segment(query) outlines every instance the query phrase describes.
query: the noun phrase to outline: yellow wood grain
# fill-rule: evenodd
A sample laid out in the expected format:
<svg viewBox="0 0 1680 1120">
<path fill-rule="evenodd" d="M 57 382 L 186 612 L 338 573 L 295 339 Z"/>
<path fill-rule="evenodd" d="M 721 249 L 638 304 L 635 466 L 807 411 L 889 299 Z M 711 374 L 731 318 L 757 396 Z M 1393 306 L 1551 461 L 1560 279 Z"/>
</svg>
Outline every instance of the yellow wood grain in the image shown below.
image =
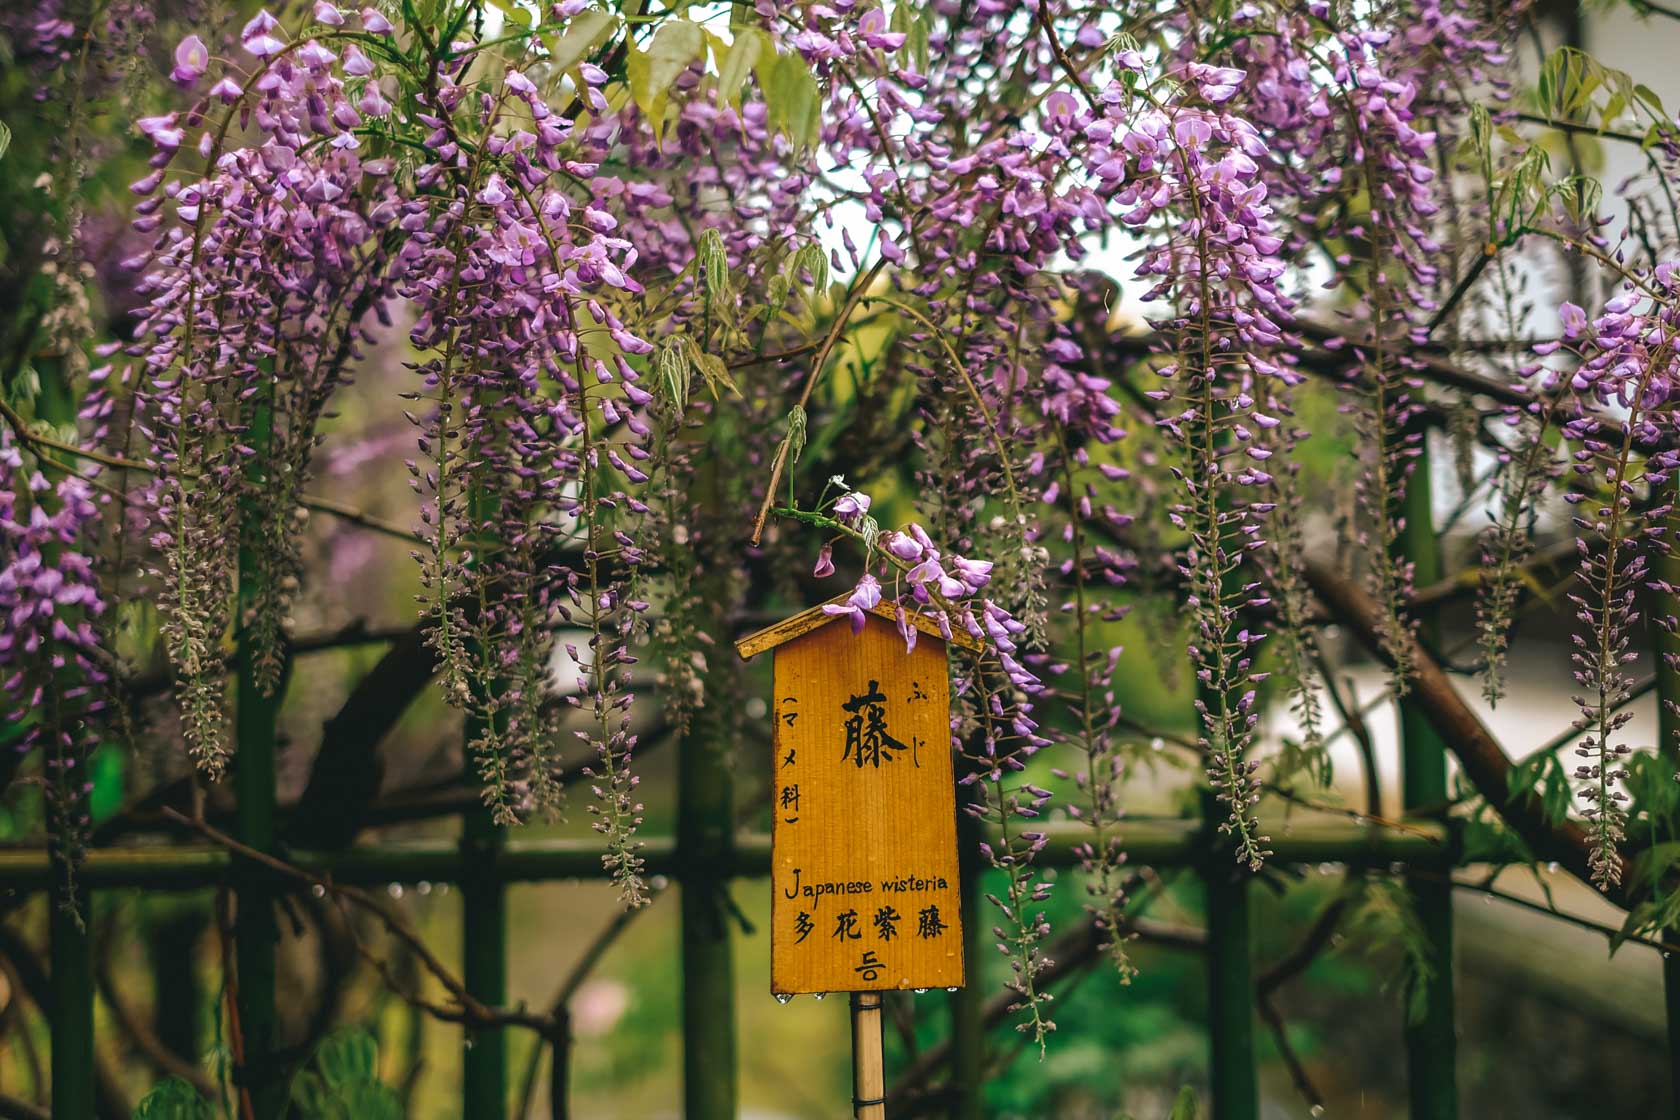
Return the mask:
<svg viewBox="0 0 1680 1120">
<path fill-rule="evenodd" d="M 923 636 L 910 654 L 892 623 L 871 616 L 860 635 L 845 624 L 814 629 L 776 648 L 774 668 L 772 991 L 785 994 L 961 986 L 964 978 L 946 650 L 943 641 Z M 848 751 L 847 720 L 856 718 L 861 747 L 868 747 L 871 714 L 879 714 L 887 736 L 905 747 L 866 752 L 863 766 Z M 861 703 L 847 710 L 849 700 L 879 694 L 879 704 Z"/>
</svg>

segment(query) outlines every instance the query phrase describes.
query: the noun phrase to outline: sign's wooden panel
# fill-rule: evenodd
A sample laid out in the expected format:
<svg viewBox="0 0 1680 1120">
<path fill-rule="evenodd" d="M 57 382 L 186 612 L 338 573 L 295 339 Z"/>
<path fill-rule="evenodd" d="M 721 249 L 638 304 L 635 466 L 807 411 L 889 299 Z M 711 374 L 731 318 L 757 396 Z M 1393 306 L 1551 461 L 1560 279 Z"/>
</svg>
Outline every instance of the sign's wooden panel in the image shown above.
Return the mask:
<svg viewBox="0 0 1680 1120">
<path fill-rule="evenodd" d="M 774 668 L 772 991 L 779 994 L 949 987 L 964 983 L 946 648 L 938 638 L 922 636 L 910 654 L 892 624 L 872 614 L 856 636 L 844 620 L 811 630 L 776 647 Z"/>
</svg>

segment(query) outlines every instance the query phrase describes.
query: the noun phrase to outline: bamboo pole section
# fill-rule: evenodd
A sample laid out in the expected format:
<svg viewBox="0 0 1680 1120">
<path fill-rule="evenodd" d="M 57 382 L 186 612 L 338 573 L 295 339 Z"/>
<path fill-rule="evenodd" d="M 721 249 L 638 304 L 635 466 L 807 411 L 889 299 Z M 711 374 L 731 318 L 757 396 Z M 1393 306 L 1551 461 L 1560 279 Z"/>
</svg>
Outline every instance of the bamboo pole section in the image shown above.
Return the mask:
<svg viewBox="0 0 1680 1120">
<path fill-rule="evenodd" d="M 92 1117 L 95 1113 L 94 1044 L 94 986 L 92 960 L 91 907 L 86 884 L 80 885 L 73 907 L 68 898 L 49 898 L 50 1023 L 51 1027 L 50 1075 L 53 1116 Z M 60 865 L 61 855 L 53 853 L 54 874 L 62 879 L 68 870 Z M 69 822 L 51 822 L 50 830 L 62 836 Z"/>
<path fill-rule="evenodd" d="M 256 649 L 247 616 L 258 600 L 258 582 L 264 575 L 259 557 L 263 513 L 261 502 L 247 495 L 239 501 L 238 620 L 234 785 L 237 800 L 235 834 L 240 842 L 265 853 L 274 852 L 276 839 L 276 732 L 281 686 L 266 694 L 259 680 L 258 662 L 264 651 Z M 275 998 L 278 930 L 273 892 L 265 888 L 265 877 L 234 863 L 237 909 L 235 936 L 239 1029 L 243 1044 L 242 1084 L 249 1090 L 255 1120 L 280 1120 L 287 1107 L 289 1077 L 278 1056 L 278 1025 Z M 255 406 L 248 440 L 256 452 L 247 459 L 246 479 L 254 488 L 262 486 L 273 430 L 273 406 L 266 400 Z"/>
<path fill-rule="evenodd" d="M 1408 1059 L 1408 1095 L 1411 1120 L 1458 1120 L 1456 1057 L 1452 885 L 1441 877 L 1408 875 L 1406 883 L 1434 965 L 1432 974 L 1420 982 L 1424 985 L 1424 1011 L 1418 1020 L 1407 1019 L 1404 1030 Z M 1404 811 L 1436 812 L 1449 801 L 1445 743 L 1414 699 L 1405 699 L 1400 704 L 1402 799 Z M 1404 559 L 1412 564 L 1415 583 L 1432 586 L 1443 576 L 1439 543 L 1434 531 L 1429 451 L 1425 437 L 1408 484 L 1403 505 L 1404 523 L 1400 544 Z M 1438 627 L 1433 618 L 1419 618 L 1419 637 L 1426 648 L 1438 648 Z M 1370 812 L 1381 813 L 1381 806 L 1370 806 Z"/>
<path fill-rule="evenodd" d="M 708 658 L 703 697 L 678 745 L 676 849 L 681 855 L 680 904 L 684 1115 L 687 1120 L 735 1120 L 738 1104 L 734 961 L 730 933 L 729 870 L 735 859 L 734 795 L 731 759 L 736 691 L 731 687 L 739 677 L 738 659 L 725 655 L 731 636 L 727 617 L 730 583 L 723 530 L 707 528 L 696 543 L 695 624 L 719 653 Z M 724 484 L 710 464 L 701 466 L 695 488 L 712 512 L 724 510 Z"/>
<path fill-rule="evenodd" d="M 1658 702 L 1658 751 L 1680 766 L 1680 667 L 1680 633 L 1671 632 L 1658 625 L 1653 625 Z M 1680 954 L 1664 953 L 1662 957 L 1671 1095 L 1669 1116 L 1680 1120 Z M 1659 550 L 1653 558 L 1653 569 L 1657 579 L 1680 588 L 1680 555 L 1662 555 Z M 1649 615 L 1654 619 L 1680 615 L 1680 595 L 1658 593 L 1657 601 Z M 1669 542 L 1674 542 L 1673 532 L 1680 527 L 1680 515 L 1671 515 Z M 1680 939 L 1680 929 L 1671 929 L 1667 935 L 1670 940 Z"/>
<path fill-rule="evenodd" d="M 507 1003 L 506 947 L 507 925 L 505 882 L 498 873 L 498 862 L 506 831 L 493 823 L 487 810 L 481 806 L 463 815 L 460 849 L 461 880 L 462 981 L 475 999 L 492 1008 Z M 482 1029 L 462 1028 L 462 1087 L 463 1115 L 478 1120 L 503 1120 L 507 1106 L 507 1074 L 506 1031 L 498 1026 Z M 469 756 L 467 781 L 477 782 Z M 470 726 L 467 731 L 468 750 L 473 734 Z"/>
<path fill-rule="evenodd" d="M 1206 909 L 1209 1060 L 1213 1120 L 1259 1120 L 1259 1106 L 1254 1033 L 1254 984 L 1252 972 L 1250 914 L 1250 872 L 1236 863 L 1227 845 L 1215 842 L 1207 846 L 1201 869 Z M 1209 790 L 1203 794 L 1204 838 L 1215 838 L 1214 823 L 1222 808 Z"/>
<path fill-rule="evenodd" d="M 983 866 L 978 849 L 984 833 L 979 823 L 966 812 L 958 813 L 958 835 L 963 915 L 965 985 L 948 996 L 951 1019 L 951 1057 L 948 1080 L 950 1091 L 950 1120 L 981 1120 L 984 1113 L 983 1083 L 986 1042 L 984 1019 L 987 986 L 983 980 L 983 952 L 987 927 L 984 918 Z M 973 786 L 959 787 L 959 796 L 972 796 Z"/>
<path fill-rule="evenodd" d="M 1383 868 L 1396 863 L 1441 873 L 1459 862 L 1446 830 L 1439 821 L 1406 821 L 1391 825 L 1336 820 L 1313 823 L 1297 818 L 1285 833 L 1283 822 L 1261 823 L 1271 838 L 1273 864 L 1306 865 L 1328 862 Z M 84 889 L 196 890 L 231 882 L 235 861 L 226 850 L 201 843 L 162 846 L 107 847 L 90 849 L 77 873 Z M 345 885 L 433 882 L 461 883 L 480 870 L 471 866 L 456 841 L 409 841 L 326 852 L 289 852 L 294 865 Z M 503 884 L 606 877 L 603 845 L 593 839 L 509 839 L 500 846 L 492 874 Z M 1194 820 L 1137 818 L 1126 821 L 1128 865 L 1161 869 L 1199 867 L 1205 860 L 1206 840 Z M 53 882 L 50 855 L 44 848 L 0 848 L 0 890 L 47 891 Z M 715 874 L 725 878 L 761 878 L 770 872 L 769 834 L 746 833 L 735 836 Z M 1036 861 L 1045 866 L 1072 867 L 1081 863 L 1078 848 L 1089 841 L 1090 827 L 1073 822 L 1050 821 L 1039 825 L 1048 838 Z M 689 878 L 689 869 L 672 837 L 649 836 L 642 841 L 647 873 Z M 269 873 L 254 867 L 241 873 L 261 878 Z"/>
<path fill-rule="evenodd" d="M 853 992 L 850 996 L 851 1033 L 853 1066 L 853 1113 L 855 1120 L 885 1120 L 885 1078 L 882 1033 L 882 996 L 880 992 Z"/>
<path fill-rule="evenodd" d="M 462 814 L 460 841 L 462 876 L 461 885 L 462 982 L 473 997 L 486 1006 L 499 1007 L 507 1003 L 506 952 L 507 925 L 505 884 L 496 871 L 506 831 L 495 823 L 487 806 L 481 803 Z M 505 1031 L 495 1026 L 480 1029 L 462 1028 L 462 1115 L 479 1120 L 504 1120 L 507 1107 L 507 1063 Z M 481 788 L 482 782 L 474 762 L 473 744 L 487 728 L 477 717 L 468 716 L 463 729 L 463 783 L 469 788 Z M 494 508 L 476 486 L 468 494 L 468 515 L 475 533 L 482 532 Z M 473 686 L 500 693 L 501 682 L 487 681 Z M 504 717 L 498 712 L 490 717 L 499 724 Z"/>
</svg>

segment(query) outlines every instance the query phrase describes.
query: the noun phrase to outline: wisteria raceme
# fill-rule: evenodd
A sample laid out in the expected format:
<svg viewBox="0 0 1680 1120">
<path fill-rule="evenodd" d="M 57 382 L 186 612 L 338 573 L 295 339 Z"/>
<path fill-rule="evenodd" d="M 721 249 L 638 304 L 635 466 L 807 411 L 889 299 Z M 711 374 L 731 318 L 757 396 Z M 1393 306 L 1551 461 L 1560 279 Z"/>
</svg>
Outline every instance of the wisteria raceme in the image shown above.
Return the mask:
<svg viewBox="0 0 1680 1120">
<path fill-rule="evenodd" d="M 0 442 L 0 631 L 0 665 L 8 709 L 6 719 L 23 733 L 9 748 L 18 757 L 2 768 L 14 774 L 23 756 L 39 752 L 46 800 L 56 825 L 53 837 L 65 878 L 57 884 L 60 903 L 74 907 L 75 871 L 85 847 L 87 831 L 87 755 L 97 743 L 107 706 L 106 691 L 111 659 L 95 626 L 105 609 L 89 541 L 102 516 L 91 485 L 76 476 L 50 481 L 39 466 L 27 466 L 15 443 Z"/>
<path fill-rule="evenodd" d="M 1266 601 L 1246 557 L 1264 546 L 1260 519 L 1268 510 L 1264 489 L 1272 478 L 1265 465 L 1273 452 L 1255 434 L 1281 422 L 1260 409 L 1273 381 L 1286 384 L 1297 376 L 1274 358 L 1291 313 L 1291 302 L 1279 287 L 1281 239 L 1272 231 L 1266 187 L 1257 174 L 1265 146 L 1251 124 L 1219 107 L 1234 93 L 1241 72 L 1191 63 L 1178 72 L 1172 95 L 1130 94 L 1118 82 L 1105 94 L 1105 113 L 1086 130 L 1107 148 L 1096 172 L 1119 186 L 1113 200 L 1126 224 L 1156 232 L 1138 268 L 1139 275 L 1153 284 L 1144 299 L 1170 301 L 1173 310 L 1157 324 L 1171 349 L 1162 373 L 1173 387 L 1151 394 L 1168 407 L 1159 422 L 1180 448 L 1184 460 L 1172 468 L 1185 497 L 1172 516 L 1191 541 L 1180 563 L 1196 628 L 1191 651 L 1197 674 L 1209 780 L 1231 812 L 1222 828 L 1231 833 L 1239 861 L 1258 868 L 1267 853 L 1252 810 L 1259 797 L 1258 761 L 1246 757 L 1258 719 L 1254 658 L 1262 636 L 1241 615 Z"/>
<path fill-rule="evenodd" d="M 637 293 L 641 287 L 627 275 L 637 252 L 614 232 L 619 220 L 590 197 L 575 200 L 555 179 L 590 174 L 596 165 L 560 152 L 572 137 L 571 122 L 557 116 L 528 79 L 515 69 L 495 93 L 466 91 L 442 73 L 419 120 L 438 159 L 417 168 L 416 181 L 432 185 L 444 200 L 425 209 L 412 204 L 399 224 L 411 234 L 398 257 L 399 289 L 420 312 L 410 338 L 422 355 L 421 458 L 409 466 L 423 499 L 425 604 L 449 694 L 474 719 L 474 750 L 494 817 L 504 822 L 559 807 L 557 743 L 545 699 L 551 630 L 581 614 L 591 633 L 579 691 L 590 698 L 599 765 L 593 770 L 612 871 L 629 902 L 643 897 L 631 835 L 640 818 L 627 765 L 635 737 L 628 732 L 630 693 L 622 687 L 633 614 L 647 605 L 625 597 L 624 573 L 640 564 L 640 549 L 606 520 L 631 502 L 618 483 L 646 483 L 649 394 L 629 358 L 651 352 L 602 297 L 607 292 Z M 470 154 L 458 132 L 464 118 L 478 138 Z M 565 549 L 573 536 L 581 537 L 581 552 Z"/>
<path fill-rule="evenodd" d="M 1624 862 L 1620 849 L 1627 827 L 1626 763 L 1633 747 L 1620 739 L 1634 714 L 1624 708 L 1634 685 L 1626 667 L 1637 655 L 1633 647 L 1643 593 L 1648 586 L 1671 590 L 1653 577 L 1652 560 L 1671 550 L 1667 524 L 1672 507 L 1672 483 L 1680 455 L 1673 445 L 1673 409 L 1680 395 L 1680 274 L 1667 262 L 1644 274 L 1633 274 L 1596 319 L 1570 303 L 1560 309 L 1565 338 L 1538 348 L 1544 355 L 1567 349 L 1580 361 L 1570 372 L 1540 371 L 1542 391 L 1567 392 L 1582 408 L 1562 429 L 1578 445 L 1572 469 L 1584 486 L 1565 495 L 1574 507 L 1582 587 L 1568 595 L 1578 623 L 1572 660 L 1583 693 L 1574 698 L 1580 713 L 1575 725 L 1583 734 L 1574 751 L 1583 761 L 1573 770 L 1592 841 L 1593 882 L 1609 888 L 1622 883 Z M 1655 622 L 1672 633 L 1678 623 L 1665 615 Z"/>
<path fill-rule="evenodd" d="M 157 237 L 140 290 L 150 297 L 129 352 L 139 360 L 139 425 L 150 442 L 158 478 L 151 495 L 160 523 L 151 543 L 163 558 L 155 576 L 166 587 L 166 627 L 189 743 L 200 764 L 214 776 L 224 761 L 220 638 L 231 622 L 247 630 L 262 688 L 275 689 L 283 669 L 285 616 L 302 577 L 297 548 L 304 517 L 300 503 L 322 412 L 347 374 L 369 313 L 383 314 L 390 291 L 385 244 L 397 217 L 390 159 L 363 160 L 354 130 L 377 105 L 364 87 L 358 112 L 350 89 L 365 58 L 353 44 L 341 55 L 312 39 L 284 48 L 266 12 L 251 20 L 242 35 L 252 71 L 223 78 L 190 112 L 143 119 L 137 125 L 154 146 L 153 172 L 134 185 L 136 228 Z M 243 544 L 255 560 L 240 591 L 240 618 L 229 617 L 234 552 Z M 187 43 L 177 57 L 176 80 L 190 85 L 203 76 L 202 44 Z M 255 123 L 266 142 L 223 151 L 224 137 L 236 122 Z M 205 164 L 201 178 L 187 175 L 189 131 Z"/>
</svg>

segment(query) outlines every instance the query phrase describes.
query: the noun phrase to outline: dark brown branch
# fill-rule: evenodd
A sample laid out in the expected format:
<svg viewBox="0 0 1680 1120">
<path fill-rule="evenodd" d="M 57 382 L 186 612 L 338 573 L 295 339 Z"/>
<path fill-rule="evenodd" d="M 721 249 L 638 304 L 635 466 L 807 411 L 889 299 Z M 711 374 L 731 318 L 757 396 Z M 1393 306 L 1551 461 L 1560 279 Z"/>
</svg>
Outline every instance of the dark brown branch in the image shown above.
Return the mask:
<svg viewBox="0 0 1680 1120">
<path fill-rule="evenodd" d="M 543 1033 L 552 1028 L 549 1019 L 517 1009 L 491 1008 L 476 999 L 407 922 L 370 893 L 356 888 L 337 884 L 327 877 L 245 845 L 211 826 L 167 808 L 165 814 L 212 843 L 270 873 L 309 886 L 318 887 L 332 897 L 353 904 L 376 917 L 393 937 L 405 946 L 450 995 L 455 1007 L 437 1005 L 393 985 L 393 990 L 405 1000 L 440 1019 L 479 1027 L 515 1025 Z M 358 949 L 389 984 L 393 980 L 386 963 L 358 943 Z"/>
<path fill-rule="evenodd" d="M 1414 667 L 1410 683 L 1414 701 L 1450 749 L 1473 786 L 1526 843 L 1537 859 L 1557 862 L 1585 883 L 1592 883 L 1591 842 L 1579 824 L 1569 820 L 1552 823 L 1532 789 L 1511 789 L 1511 759 L 1473 710 L 1465 703 L 1434 659 L 1413 641 L 1409 656 Z M 1308 583 L 1337 620 L 1349 626 L 1373 655 L 1389 663 L 1379 632 L 1384 620 L 1381 608 L 1359 587 L 1320 562 L 1308 561 L 1302 566 Z M 1626 910 L 1631 904 L 1625 885 L 1599 889 L 1607 899 Z M 1621 883 L 1631 882 L 1632 874 L 1623 855 Z"/>
<path fill-rule="evenodd" d="M 52 1120 L 51 1114 L 47 1110 L 20 1099 L 0 1094 L 0 1120 Z"/>
<path fill-rule="evenodd" d="M 54 1014 L 53 999 L 48 971 L 40 956 L 28 941 L 8 926 L 0 923 L 0 954 L 9 962 L 11 975 L 16 977 L 39 1012 L 51 1022 Z M 96 1082 L 96 1104 L 99 1120 L 126 1120 L 131 1110 L 111 1065 L 95 1051 L 94 1067 L 90 1074 Z"/>
<path fill-rule="evenodd" d="M 1343 893 L 1327 904 L 1299 943 L 1288 953 L 1272 965 L 1257 981 L 1255 998 L 1257 1010 L 1272 1032 L 1280 1054 L 1289 1070 L 1293 1084 L 1312 1110 L 1322 1109 L 1323 1099 L 1288 1039 L 1286 1025 L 1273 999 L 1277 989 L 1305 971 L 1327 948 L 1348 907 L 1349 897 Z"/>
<path fill-rule="evenodd" d="M 217 1095 L 217 1087 L 196 1064 L 185 1060 L 171 1051 L 131 1009 L 118 991 L 111 975 L 108 961 L 101 960 L 96 975 L 100 993 L 118 1026 L 133 1042 L 138 1050 L 157 1071 L 165 1075 L 177 1077 L 188 1083 L 202 1096 L 213 1100 Z"/>
</svg>

